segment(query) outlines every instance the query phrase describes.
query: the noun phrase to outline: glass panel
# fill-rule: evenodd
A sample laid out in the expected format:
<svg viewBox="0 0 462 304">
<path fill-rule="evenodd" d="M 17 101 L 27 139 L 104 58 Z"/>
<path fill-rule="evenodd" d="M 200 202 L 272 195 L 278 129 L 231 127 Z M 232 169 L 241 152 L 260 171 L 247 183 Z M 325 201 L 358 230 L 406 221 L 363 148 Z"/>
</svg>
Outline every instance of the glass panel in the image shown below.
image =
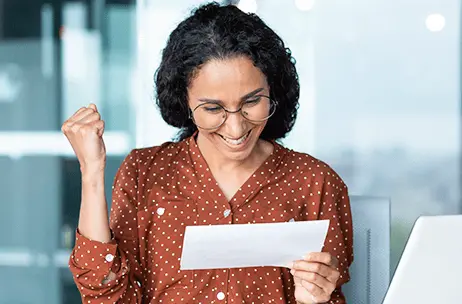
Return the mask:
<svg viewBox="0 0 462 304">
<path fill-rule="evenodd" d="M 2 193 L 0 219 L 0 299 L 6 303 L 35 303 L 39 304 L 82 303 L 67 266 L 70 251 L 73 246 L 80 205 L 80 174 L 79 165 L 69 144 L 60 130 L 62 123 L 79 108 L 92 102 L 96 103 L 106 123 L 105 140 L 108 156 L 107 166 L 106 191 L 109 203 L 112 180 L 122 160 L 135 143 L 134 80 L 136 75 L 135 6 L 134 1 L 32 1 L 0 0 L 0 193 Z"/>
</svg>

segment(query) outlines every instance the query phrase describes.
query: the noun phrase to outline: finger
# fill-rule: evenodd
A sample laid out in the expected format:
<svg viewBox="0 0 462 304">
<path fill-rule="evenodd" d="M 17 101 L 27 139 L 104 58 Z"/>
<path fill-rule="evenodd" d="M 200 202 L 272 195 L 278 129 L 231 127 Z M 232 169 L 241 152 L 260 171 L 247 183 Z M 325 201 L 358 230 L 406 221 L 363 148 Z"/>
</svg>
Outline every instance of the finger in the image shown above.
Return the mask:
<svg viewBox="0 0 462 304">
<path fill-rule="evenodd" d="M 79 116 L 79 115 L 88 108 L 84 107 L 81 107 L 81 108 L 77 110 L 74 114 L 63 123 L 63 130 L 69 126 L 71 124 L 75 122 L 75 117 Z"/>
<path fill-rule="evenodd" d="M 321 288 L 326 292 L 324 293 L 330 294 L 334 291 L 335 287 L 336 287 L 334 283 L 331 282 L 324 277 L 316 273 L 303 271 L 296 271 L 292 270 L 291 272 L 294 277 L 306 282 L 312 283 Z"/>
<path fill-rule="evenodd" d="M 80 120 L 76 122 L 80 124 L 85 124 L 92 123 L 92 122 L 100 120 L 101 118 L 100 114 L 96 112 L 92 112 L 90 113 L 89 113 L 85 116 L 80 119 Z"/>
<path fill-rule="evenodd" d="M 77 120 L 81 118 L 84 112 L 89 113 L 96 111 L 92 108 L 88 107 L 81 107 L 80 109 L 75 112 L 72 116 L 72 118 L 77 119 Z"/>
<path fill-rule="evenodd" d="M 91 103 L 88 107 L 84 107 L 80 109 L 73 115 L 72 120 L 75 122 L 80 120 L 84 117 L 92 113 L 99 113 L 95 104 Z"/>
<path fill-rule="evenodd" d="M 96 112 L 92 109 L 87 107 L 80 111 L 80 110 L 70 118 L 69 117 L 68 123 L 71 124 L 78 122 L 85 117 Z"/>
<path fill-rule="evenodd" d="M 292 269 L 302 271 L 313 272 L 318 274 L 324 277 L 327 277 L 332 274 L 333 269 L 326 265 L 321 263 L 315 262 L 310 262 L 302 260 L 300 260 L 294 262 Z"/>
<path fill-rule="evenodd" d="M 85 110 L 86 109 L 88 108 L 86 107 L 82 107 L 76 111 L 73 115 L 74 116 L 79 114 Z"/>
<path fill-rule="evenodd" d="M 298 261 L 294 262 L 294 266 L 293 270 L 312 272 L 316 273 L 324 277 L 329 281 L 335 284 L 338 280 L 340 276 L 339 270 L 335 268 L 327 265 L 315 262 L 309 262 L 301 260 L 302 261 Z"/>
<path fill-rule="evenodd" d="M 337 267 L 338 265 L 338 259 L 334 256 L 327 252 L 313 252 L 308 254 L 305 258 L 306 261 L 323 263 L 324 264 L 331 266 Z"/>
<path fill-rule="evenodd" d="M 98 112 L 96 105 L 97 104 L 91 103 L 90 104 L 88 108 L 90 108 L 95 111 Z"/>
<path fill-rule="evenodd" d="M 102 124 L 101 126 L 102 121 L 97 120 L 92 122 L 83 124 L 81 123 L 76 123 L 72 126 L 74 134 L 75 133 L 80 133 L 84 135 L 89 134 L 98 134 L 96 135 L 102 134 Z"/>
<path fill-rule="evenodd" d="M 301 284 L 313 297 L 314 302 L 317 303 L 324 303 L 329 301 L 330 299 L 330 294 L 326 294 L 326 293 L 323 289 L 316 285 L 312 283 L 303 280 L 302 279 Z"/>
</svg>

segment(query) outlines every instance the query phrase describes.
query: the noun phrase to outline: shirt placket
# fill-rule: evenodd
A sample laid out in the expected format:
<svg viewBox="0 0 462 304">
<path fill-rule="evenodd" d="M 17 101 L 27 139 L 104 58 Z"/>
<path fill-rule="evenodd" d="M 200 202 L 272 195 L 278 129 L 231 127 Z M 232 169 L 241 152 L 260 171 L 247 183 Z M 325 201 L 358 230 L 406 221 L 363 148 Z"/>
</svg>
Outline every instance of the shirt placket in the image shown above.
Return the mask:
<svg viewBox="0 0 462 304">
<path fill-rule="evenodd" d="M 200 222 L 203 222 L 203 217 L 207 217 L 209 224 L 232 224 L 232 209 L 230 205 L 211 172 L 197 145 L 194 140 L 193 136 L 189 141 L 189 150 L 191 162 L 193 164 L 197 180 L 195 181 L 202 187 L 201 192 L 203 204 L 201 204 L 203 207 L 205 212 L 199 212 L 200 216 Z M 208 214 L 214 214 L 211 216 Z"/>
<path fill-rule="evenodd" d="M 272 181 L 272 179 L 277 179 L 276 171 L 284 156 L 284 151 L 279 146 L 275 144 L 275 148 L 272 154 L 267 159 L 238 190 L 234 196 L 230 201 L 231 210 L 234 215 L 233 220 L 234 223 L 244 223 L 239 215 L 241 212 L 243 207 L 252 202 L 254 197 L 259 193 L 260 189 Z"/>
<path fill-rule="evenodd" d="M 199 212 L 199 220 L 200 224 L 205 224 L 203 219 L 213 214 L 212 218 L 208 218 L 207 224 L 228 224 L 239 223 L 241 208 L 251 202 L 252 198 L 258 193 L 261 188 L 269 182 L 269 178 L 273 176 L 284 155 L 283 149 L 278 145 L 274 143 L 275 148 L 273 152 L 265 161 L 249 178 L 238 190 L 234 196 L 228 201 L 219 186 L 212 174 L 196 143 L 192 137 L 189 142 L 189 150 L 191 163 L 193 164 L 198 184 L 202 186 L 204 191 L 200 191 L 203 196 L 200 203 L 199 210 L 204 208 L 203 212 Z M 210 296 L 215 298 L 214 303 L 229 303 L 229 281 L 230 271 L 224 268 L 220 274 L 220 280 L 217 281 L 217 290 Z"/>
</svg>

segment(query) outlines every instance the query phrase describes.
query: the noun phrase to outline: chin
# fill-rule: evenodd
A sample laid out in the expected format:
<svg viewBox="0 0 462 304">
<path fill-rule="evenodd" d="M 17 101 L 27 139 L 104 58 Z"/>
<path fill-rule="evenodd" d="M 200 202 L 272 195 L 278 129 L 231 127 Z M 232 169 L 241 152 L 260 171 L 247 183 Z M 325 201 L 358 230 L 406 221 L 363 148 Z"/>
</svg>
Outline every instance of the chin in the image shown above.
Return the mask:
<svg viewBox="0 0 462 304">
<path fill-rule="evenodd" d="M 253 128 L 246 135 L 245 139 L 241 140 L 241 142 L 237 141 L 231 142 L 233 141 L 226 140 L 223 136 L 218 133 L 214 133 L 210 134 L 213 138 L 213 142 L 216 149 L 227 158 L 231 160 L 241 161 L 249 157 L 256 145 L 258 141 L 261 131 L 257 128 Z"/>
</svg>

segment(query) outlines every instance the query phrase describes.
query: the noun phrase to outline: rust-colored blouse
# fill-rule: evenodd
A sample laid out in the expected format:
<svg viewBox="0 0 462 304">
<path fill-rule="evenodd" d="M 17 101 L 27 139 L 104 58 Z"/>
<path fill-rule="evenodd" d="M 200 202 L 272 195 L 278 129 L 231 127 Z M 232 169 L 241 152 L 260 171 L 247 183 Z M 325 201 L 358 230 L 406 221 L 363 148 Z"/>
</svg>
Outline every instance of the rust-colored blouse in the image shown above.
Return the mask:
<svg viewBox="0 0 462 304">
<path fill-rule="evenodd" d="M 338 257 L 341 277 L 329 303 L 345 303 L 340 286 L 349 280 L 348 268 L 353 259 L 352 223 L 347 188 L 338 175 L 326 164 L 306 154 L 295 152 L 274 142 L 274 151 L 268 158 L 242 186 L 229 202 L 223 195 L 197 145 L 194 136 L 177 143 L 166 143 L 158 147 L 135 149 L 126 157 L 115 177 L 110 222 L 113 238 L 108 244 L 88 239 L 77 231 L 76 242 L 69 265 L 84 303 L 121 303 L 125 304 L 146 303 L 254 303 L 295 304 L 293 279 L 288 269 L 269 267 L 184 271 L 179 270 L 184 231 L 187 225 L 209 225 L 296 221 L 331 219 L 324 250 Z M 108 282 L 106 278 L 110 270 L 117 276 Z"/>
</svg>

